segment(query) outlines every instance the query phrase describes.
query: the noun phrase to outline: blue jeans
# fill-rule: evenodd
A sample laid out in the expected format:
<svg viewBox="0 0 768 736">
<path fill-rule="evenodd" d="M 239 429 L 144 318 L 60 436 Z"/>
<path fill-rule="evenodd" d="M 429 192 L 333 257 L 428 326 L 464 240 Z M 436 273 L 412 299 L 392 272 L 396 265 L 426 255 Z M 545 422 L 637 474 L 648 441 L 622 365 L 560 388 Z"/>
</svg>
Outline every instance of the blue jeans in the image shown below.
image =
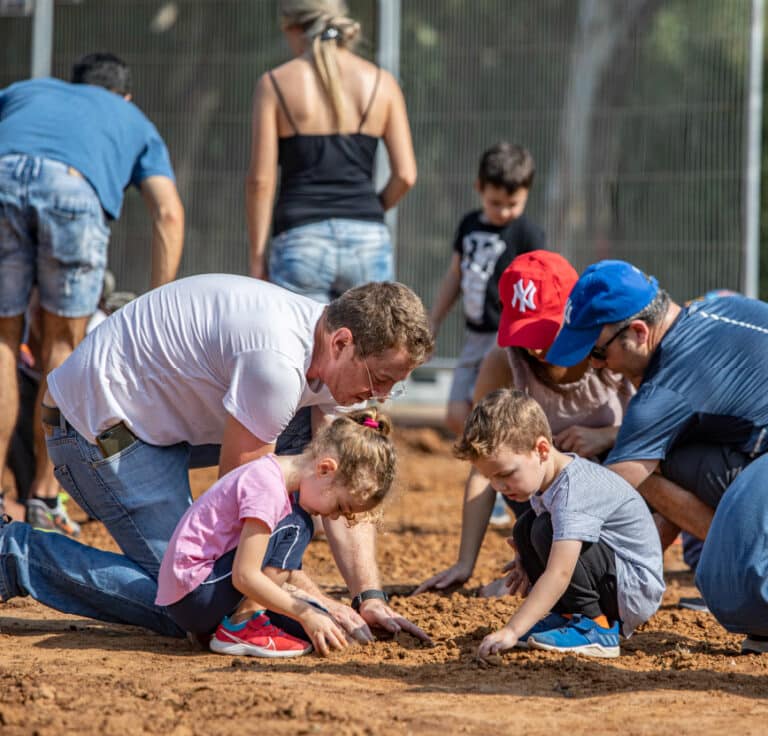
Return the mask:
<svg viewBox="0 0 768 736">
<path fill-rule="evenodd" d="M 728 487 L 717 508 L 701 553 L 696 573 L 696 583 L 710 610 L 724 627 L 731 632 L 768 636 L 768 455 L 763 455 L 746 466 Z"/>
<path fill-rule="evenodd" d="M 109 235 L 109 228 L 97 194 L 85 179 L 65 164 L 45 158 L 16 155 L 0 157 L 0 317 L 18 316 L 26 311 L 33 286 L 37 283 L 42 307 L 48 312 L 67 318 L 87 317 L 94 313 L 101 295 Z"/>
<path fill-rule="evenodd" d="M 26 595 L 62 612 L 113 622 L 137 625 L 171 636 L 183 636 L 184 632 L 167 613 L 166 609 L 155 605 L 159 567 L 169 541 L 180 518 L 192 502 L 188 473 L 190 467 L 215 464 L 218 460 L 217 446 L 194 448 L 186 443 L 162 447 L 150 445 L 138 439 L 128 447 L 108 459 L 64 420 L 47 438 L 48 451 L 60 484 L 89 515 L 103 522 L 124 554 L 110 553 L 87 546 L 61 535 L 38 531 L 19 521 L 0 527 L 0 600 Z M 278 450 L 283 454 L 296 454 L 305 446 L 311 434 L 309 410 L 301 410 L 278 440 Z"/>
<path fill-rule="evenodd" d="M 283 232 L 272 239 L 270 247 L 269 274 L 273 283 L 321 302 L 327 303 L 352 287 L 370 282 L 392 280 L 394 273 L 392 248 L 388 229 L 383 223 L 348 219 L 334 218 L 293 228 Z"/>
</svg>

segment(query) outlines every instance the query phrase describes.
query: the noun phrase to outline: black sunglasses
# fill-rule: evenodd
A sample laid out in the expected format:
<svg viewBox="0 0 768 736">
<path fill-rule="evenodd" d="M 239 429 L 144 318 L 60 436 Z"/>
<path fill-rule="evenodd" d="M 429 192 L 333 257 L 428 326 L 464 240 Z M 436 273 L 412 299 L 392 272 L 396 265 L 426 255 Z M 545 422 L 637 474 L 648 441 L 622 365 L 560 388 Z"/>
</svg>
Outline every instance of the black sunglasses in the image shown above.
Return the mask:
<svg viewBox="0 0 768 736">
<path fill-rule="evenodd" d="M 606 342 L 601 346 L 595 345 L 592 349 L 589 354 L 591 358 L 600 361 L 606 361 L 606 353 L 607 349 L 611 343 L 630 327 L 629 323 L 619 330 Z"/>
</svg>

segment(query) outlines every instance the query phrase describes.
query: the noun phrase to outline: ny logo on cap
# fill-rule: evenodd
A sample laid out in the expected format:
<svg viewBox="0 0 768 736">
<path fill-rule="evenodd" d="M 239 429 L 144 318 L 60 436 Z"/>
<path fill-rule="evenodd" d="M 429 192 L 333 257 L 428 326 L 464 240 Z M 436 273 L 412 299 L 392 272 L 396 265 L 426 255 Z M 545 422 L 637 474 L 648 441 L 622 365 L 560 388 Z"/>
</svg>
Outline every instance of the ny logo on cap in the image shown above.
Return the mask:
<svg viewBox="0 0 768 736">
<path fill-rule="evenodd" d="M 522 277 L 514 284 L 511 305 L 513 307 L 518 306 L 519 312 L 525 313 L 526 309 L 536 310 L 536 306 L 534 298 L 537 290 L 535 285 L 532 280 L 525 284 Z"/>
<path fill-rule="evenodd" d="M 564 322 L 569 325 L 571 320 L 572 304 L 570 298 L 566 302 L 564 313 Z"/>
</svg>

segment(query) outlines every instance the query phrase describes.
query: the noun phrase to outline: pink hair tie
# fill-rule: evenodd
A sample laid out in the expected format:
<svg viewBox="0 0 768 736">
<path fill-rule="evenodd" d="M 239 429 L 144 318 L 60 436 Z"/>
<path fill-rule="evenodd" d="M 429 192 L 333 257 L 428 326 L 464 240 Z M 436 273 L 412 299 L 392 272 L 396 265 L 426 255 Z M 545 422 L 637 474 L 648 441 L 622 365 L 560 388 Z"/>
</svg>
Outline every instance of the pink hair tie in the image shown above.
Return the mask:
<svg viewBox="0 0 768 736">
<path fill-rule="evenodd" d="M 363 425 L 374 429 L 379 430 L 380 428 L 380 423 L 370 417 L 366 417 L 364 421 L 363 420 Z"/>
</svg>

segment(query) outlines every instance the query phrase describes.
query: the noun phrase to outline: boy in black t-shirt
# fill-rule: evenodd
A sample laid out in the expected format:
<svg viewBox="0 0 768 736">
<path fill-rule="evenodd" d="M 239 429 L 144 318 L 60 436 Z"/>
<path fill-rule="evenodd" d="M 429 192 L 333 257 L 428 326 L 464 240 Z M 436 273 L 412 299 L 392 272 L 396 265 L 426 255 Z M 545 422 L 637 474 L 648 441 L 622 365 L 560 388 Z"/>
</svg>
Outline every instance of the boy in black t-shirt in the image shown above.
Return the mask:
<svg viewBox="0 0 768 736">
<path fill-rule="evenodd" d="M 462 218 L 456 233 L 450 265 L 441 283 L 430 317 L 435 336 L 448 312 L 461 294 L 466 322 L 464 345 L 455 369 L 446 416 L 446 426 L 456 434 L 461 434 L 465 420 L 471 409 L 473 389 L 483 357 L 495 343 L 501 309 L 499 301 L 498 282 L 501 275 L 515 257 L 525 252 L 545 248 L 543 230 L 523 215 L 536 169 L 531 154 L 521 146 L 500 141 L 483 153 L 475 186 L 480 196 L 482 208 L 468 213 Z"/>
</svg>

